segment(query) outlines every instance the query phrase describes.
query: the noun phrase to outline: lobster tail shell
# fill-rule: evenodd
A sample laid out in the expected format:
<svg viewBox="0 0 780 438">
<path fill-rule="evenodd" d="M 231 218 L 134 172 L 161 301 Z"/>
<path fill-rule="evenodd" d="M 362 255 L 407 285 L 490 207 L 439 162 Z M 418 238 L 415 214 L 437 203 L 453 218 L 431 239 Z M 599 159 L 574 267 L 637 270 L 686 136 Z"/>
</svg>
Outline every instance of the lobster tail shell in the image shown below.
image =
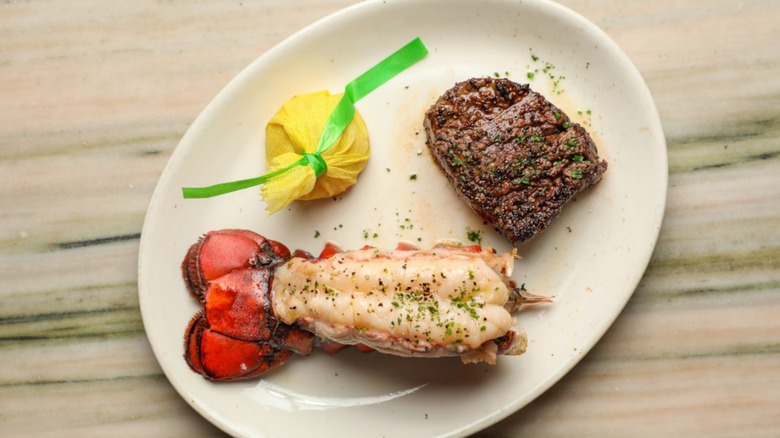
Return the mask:
<svg viewBox="0 0 780 438">
<path fill-rule="evenodd" d="M 270 302 L 270 291 L 275 267 L 287 261 L 291 256 L 289 249 L 281 243 L 267 239 L 251 231 L 226 229 L 207 233 L 189 248 L 181 266 L 184 279 L 191 294 L 203 304 L 203 309 L 192 318 L 185 333 L 185 359 L 192 370 L 211 380 L 236 380 L 254 377 L 285 362 L 293 353 L 307 354 L 313 349 L 314 335 L 299 328 L 280 323 L 275 317 Z"/>
<path fill-rule="evenodd" d="M 184 343 L 184 358 L 192 370 L 199 374 L 204 375 L 203 365 L 200 356 L 200 351 L 199 347 L 203 331 L 207 325 L 203 310 L 195 315 L 190 321 L 185 332 Z"/>
<path fill-rule="evenodd" d="M 289 260 L 291 256 L 290 250 L 284 245 L 276 241 L 271 240 L 251 231 L 238 229 L 226 229 L 210 232 L 203 236 L 189 248 L 181 267 L 185 283 L 194 297 L 205 304 L 205 293 L 209 282 L 233 271 L 249 268 L 259 268 L 266 267 L 271 269 Z"/>
<path fill-rule="evenodd" d="M 185 338 L 185 359 L 193 371 L 212 381 L 224 381 L 248 379 L 259 375 L 285 362 L 292 356 L 293 352 L 289 350 L 278 349 L 269 344 L 242 340 L 230 337 L 208 328 L 206 320 L 203 313 L 199 313 L 193 318 L 188 327 Z"/>
</svg>

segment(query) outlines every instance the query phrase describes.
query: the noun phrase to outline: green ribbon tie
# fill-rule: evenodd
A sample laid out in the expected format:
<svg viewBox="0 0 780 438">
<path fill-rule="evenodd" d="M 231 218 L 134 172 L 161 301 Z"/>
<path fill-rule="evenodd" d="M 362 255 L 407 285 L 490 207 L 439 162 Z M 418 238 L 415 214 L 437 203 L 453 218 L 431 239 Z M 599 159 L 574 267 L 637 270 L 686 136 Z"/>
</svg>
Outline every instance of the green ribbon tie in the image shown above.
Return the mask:
<svg viewBox="0 0 780 438">
<path fill-rule="evenodd" d="M 429 52 L 419 37 L 407 44 L 346 85 L 343 96 L 329 116 L 319 141 L 317 149 L 314 153 L 303 153 L 301 159 L 283 168 L 270 172 L 258 177 L 217 184 L 205 187 L 194 188 L 188 187 L 182 188 L 184 198 L 208 198 L 263 184 L 269 180 L 288 171 L 294 167 L 310 165 L 318 178 L 327 171 L 327 163 L 321 154 L 335 144 L 355 115 L 355 103 L 392 78 L 425 57 Z"/>
</svg>

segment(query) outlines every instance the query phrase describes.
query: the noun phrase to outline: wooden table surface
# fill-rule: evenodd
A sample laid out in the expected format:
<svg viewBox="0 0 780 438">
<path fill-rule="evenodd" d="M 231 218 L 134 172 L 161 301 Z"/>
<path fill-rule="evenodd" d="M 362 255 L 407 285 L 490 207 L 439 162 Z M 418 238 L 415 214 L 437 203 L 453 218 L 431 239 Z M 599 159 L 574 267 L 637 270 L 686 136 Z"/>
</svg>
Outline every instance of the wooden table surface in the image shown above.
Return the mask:
<svg viewBox="0 0 780 438">
<path fill-rule="evenodd" d="M 0 274 L 0 436 L 220 436 L 224 434 L 198 415 L 170 386 L 153 355 L 142 325 L 137 289 L 137 257 L 142 224 L 155 184 L 172 152 L 192 121 L 217 92 L 251 61 L 295 31 L 355 1 L 351 0 L 226 1 L 212 2 L 72 0 L 67 2 L 9 1 L 0 3 Z M 600 26 L 622 47 L 644 76 L 656 101 L 668 142 L 670 181 L 666 214 L 656 250 L 635 295 L 609 332 L 573 371 L 529 406 L 477 435 L 493 437 L 548 436 L 780 436 L 780 55 L 780 2 L 773 0 L 659 0 L 655 1 L 563 0 L 564 4 Z"/>
</svg>

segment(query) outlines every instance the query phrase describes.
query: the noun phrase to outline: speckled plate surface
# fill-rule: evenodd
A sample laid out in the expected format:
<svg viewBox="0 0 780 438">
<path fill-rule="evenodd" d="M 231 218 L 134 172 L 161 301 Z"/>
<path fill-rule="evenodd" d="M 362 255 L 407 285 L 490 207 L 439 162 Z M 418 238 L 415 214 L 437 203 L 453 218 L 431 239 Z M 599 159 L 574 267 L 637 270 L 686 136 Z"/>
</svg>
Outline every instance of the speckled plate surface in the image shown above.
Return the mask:
<svg viewBox="0 0 780 438">
<path fill-rule="evenodd" d="M 197 118 L 176 149 L 155 190 L 143 230 L 139 260 L 139 294 L 145 327 L 155 354 L 170 382 L 188 403 L 210 421 L 234 436 L 297 437 L 301 436 L 386 437 L 468 436 L 525 406 L 568 372 L 604 334 L 632 295 L 649 261 L 661 226 L 667 187 L 667 166 L 664 136 L 654 103 L 641 76 L 615 43 L 586 19 L 557 4 L 545 1 L 474 0 L 366 1 L 305 28 L 263 55 L 230 82 Z M 214 385 L 189 370 L 182 357 L 184 328 L 197 307 L 186 291 L 178 268 L 188 246 L 206 231 L 222 228 L 248 228 L 293 247 L 317 252 L 328 239 L 348 249 L 365 245 L 392 246 L 401 239 L 427 246 L 442 238 L 466 240 L 469 235 L 480 234 L 483 243 L 507 250 L 507 242 L 486 227 L 456 196 L 426 150 L 422 126 L 423 114 L 439 95 L 459 80 L 488 74 L 526 82 L 590 130 L 610 168 L 599 186 L 582 194 L 542 235 L 522 247 L 514 278 L 531 292 L 557 295 L 557 303 L 517 315 L 529 336 L 529 352 L 519 357 L 501 357 L 497 366 L 463 366 L 458 359 L 408 359 L 349 351 L 332 356 L 320 353 L 296 359 L 254 381 Z M 327 89 L 335 93 L 356 76 L 418 35 L 430 49 L 428 57 L 357 103 L 371 136 L 372 156 L 357 185 L 338 198 L 297 204 L 269 217 L 256 189 L 205 200 L 182 200 L 181 188 L 256 176 L 263 171 L 264 125 L 284 101 L 296 94 Z"/>
</svg>

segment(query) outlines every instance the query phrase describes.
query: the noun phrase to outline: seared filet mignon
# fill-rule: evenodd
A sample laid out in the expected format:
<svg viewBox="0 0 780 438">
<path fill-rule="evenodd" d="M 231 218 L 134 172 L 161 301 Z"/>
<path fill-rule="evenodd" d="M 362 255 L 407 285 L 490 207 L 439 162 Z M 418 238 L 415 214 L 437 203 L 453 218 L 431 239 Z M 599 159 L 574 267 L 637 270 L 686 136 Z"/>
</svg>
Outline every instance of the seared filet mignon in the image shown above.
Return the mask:
<svg viewBox="0 0 780 438">
<path fill-rule="evenodd" d="M 607 168 L 607 163 L 599 158 L 596 146 L 584 128 L 570 120 L 568 116 L 527 85 L 518 84 L 506 79 L 497 79 L 485 77 L 460 82 L 444 93 L 426 114 L 425 123 L 428 145 L 434 158 L 461 197 L 489 224 L 493 226 L 513 244 L 518 245 L 544 230 L 568 202 L 584 189 L 597 183 Z"/>
</svg>

